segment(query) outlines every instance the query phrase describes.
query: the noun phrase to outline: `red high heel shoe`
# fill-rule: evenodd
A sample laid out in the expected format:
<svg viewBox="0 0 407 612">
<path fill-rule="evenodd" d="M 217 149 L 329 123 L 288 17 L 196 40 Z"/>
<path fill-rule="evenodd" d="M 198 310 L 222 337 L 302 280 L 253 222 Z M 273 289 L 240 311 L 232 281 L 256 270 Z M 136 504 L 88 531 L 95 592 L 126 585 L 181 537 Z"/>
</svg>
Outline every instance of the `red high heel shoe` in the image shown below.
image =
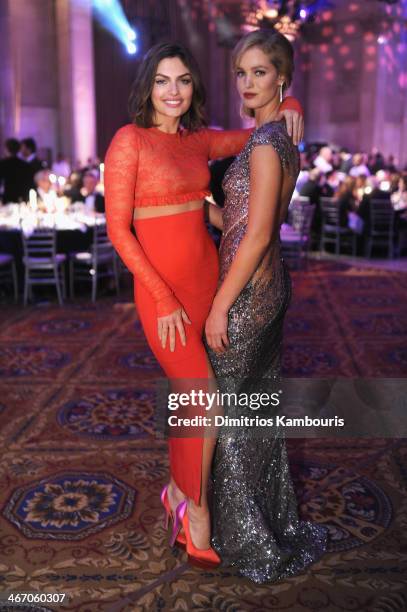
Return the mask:
<svg viewBox="0 0 407 612">
<path fill-rule="evenodd" d="M 169 503 L 168 494 L 168 485 L 165 485 L 162 491 L 160 496 L 162 504 L 165 510 L 164 523 L 164 528 L 168 529 L 169 522 L 170 518 L 173 522 L 173 528 L 172 533 L 170 539 L 170 546 L 176 546 L 185 550 L 186 546 L 186 542 L 185 535 L 181 531 L 181 523 L 178 519 L 176 511 L 175 514 L 175 518 Z"/>
<path fill-rule="evenodd" d="M 186 541 L 186 550 L 190 564 L 201 568 L 208 569 L 215 568 L 221 563 L 221 559 L 214 550 L 214 549 L 210 547 L 204 550 L 196 548 L 193 543 L 190 532 L 189 520 L 187 512 L 187 502 L 185 500 L 177 506 L 176 513 L 178 520 L 182 525 L 184 529 Z"/>
</svg>

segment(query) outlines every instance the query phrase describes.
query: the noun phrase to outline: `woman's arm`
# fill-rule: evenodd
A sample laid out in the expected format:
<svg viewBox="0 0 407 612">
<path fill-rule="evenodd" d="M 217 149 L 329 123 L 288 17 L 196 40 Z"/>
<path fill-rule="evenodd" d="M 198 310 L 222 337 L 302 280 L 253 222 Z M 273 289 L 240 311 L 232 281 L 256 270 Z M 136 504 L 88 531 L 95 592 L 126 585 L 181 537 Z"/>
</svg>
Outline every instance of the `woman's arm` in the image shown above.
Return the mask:
<svg viewBox="0 0 407 612">
<path fill-rule="evenodd" d="M 221 231 L 223 228 L 223 211 L 221 207 L 207 199 L 206 199 L 204 204 L 205 206 L 205 216 L 207 221 L 216 228 Z"/>
<path fill-rule="evenodd" d="M 215 159 L 235 156 L 242 150 L 253 130 L 253 128 L 242 130 L 216 130 L 212 129 L 204 130 L 208 138 L 208 143 L 209 159 Z M 304 128 L 303 110 L 300 104 L 296 98 L 289 96 L 284 99 L 279 109 L 281 116 L 286 121 L 288 134 L 293 138 L 293 142 L 297 145 L 302 140 Z"/>
<path fill-rule="evenodd" d="M 246 233 L 241 241 L 229 270 L 215 297 L 210 314 L 207 320 L 205 330 L 208 343 L 213 350 L 223 352 L 228 344 L 227 332 L 228 312 L 242 290 L 253 275 L 267 250 L 278 222 L 279 212 L 279 195 L 282 183 L 282 170 L 280 158 L 271 144 L 254 147 L 250 160 L 250 191 L 248 223 Z"/>
<path fill-rule="evenodd" d="M 105 158 L 105 199 L 107 227 L 109 238 L 123 261 L 130 271 L 143 286 L 149 291 L 155 302 L 158 316 L 165 316 L 182 307 L 172 291 L 159 275 L 148 259 L 136 237 L 132 234 L 131 229 L 133 221 L 135 188 L 137 179 L 139 144 L 135 126 L 128 125 L 118 130 L 111 142 Z"/>
</svg>

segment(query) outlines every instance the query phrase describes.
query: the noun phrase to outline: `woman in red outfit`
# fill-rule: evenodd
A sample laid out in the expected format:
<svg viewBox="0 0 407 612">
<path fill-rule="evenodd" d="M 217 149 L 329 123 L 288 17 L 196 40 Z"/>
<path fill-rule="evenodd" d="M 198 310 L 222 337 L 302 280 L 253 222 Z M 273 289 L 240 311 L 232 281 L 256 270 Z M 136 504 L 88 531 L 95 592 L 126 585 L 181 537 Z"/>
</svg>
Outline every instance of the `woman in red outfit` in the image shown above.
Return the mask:
<svg viewBox="0 0 407 612">
<path fill-rule="evenodd" d="M 204 198 L 210 194 L 208 160 L 236 155 L 246 142 L 251 130 L 222 131 L 206 129 L 203 116 L 204 92 L 196 62 L 189 52 L 179 45 L 159 44 L 149 50 L 142 63 L 129 101 L 133 122 L 117 131 L 109 147 L 105 162 L 106 213 L 109 236 L 118 253 L 135 278 L 135 300 L 139 316 L 149 344 L 158 361 L 173 384 L 194 379 L 214 380 L 214 376 L 202 340 L 203 329 L 216 289 L 218 277 L 218 254 L 204 223 Z M 215 565 L 220 561 L 210 545 L 210 521 L 207 498 L 207 487 L 215 441 L 213 437 L 195 437 L 171 437 L 169 443 L 171 480 L 161 497 L 166 508 L 173 517 L 176 507 L 187 497 L 188 503 L 183 523 L 189 559 Z M 210 204 L 209 217 L 214 226 L 221 227 L 221 210 Z M 300 132 L 302 119 L 299 112 L 286 112 L 290 120 L 294 120 L 294 131 Z M 296 101 L 291 100 L 286 106 L 299 110 Z"/>
</svg>

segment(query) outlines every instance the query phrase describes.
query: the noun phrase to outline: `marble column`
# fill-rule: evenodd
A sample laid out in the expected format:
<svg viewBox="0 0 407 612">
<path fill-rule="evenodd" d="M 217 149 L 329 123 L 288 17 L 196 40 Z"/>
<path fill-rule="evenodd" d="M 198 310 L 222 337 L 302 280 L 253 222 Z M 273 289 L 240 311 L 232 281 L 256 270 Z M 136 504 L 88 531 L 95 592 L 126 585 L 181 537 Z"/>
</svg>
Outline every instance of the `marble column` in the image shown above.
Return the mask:
<svg viewBox="0 0 407 612">
<path fill-rule="evenodd" d="M 406 45 L 402 43 L 400 37 L 393 32 L 388 35 L 383 35 L 383 43 L 377 45 L 377 73 L 376 92 L 374 112 L 374 127 L 372 131 L 374 135 L 374 146 L 388 155 L 393 154 L 401 165 L 407 165 L 406 131 L 407 119 L 407 52 Z"/>
<path fill-rule="evenodd" d="M 57 85 L 56 80 L 54 16 L 52 0 L 38 0 L 34 3 L 23 0 L 3 0 L 0 4 L 0 81 L 2 90 L 1 99 L 0 123 L 3 136 L 35 137 L 41 154 L 45 158 L 49 158 L 57 140 Z"/>
<path fill-rule="evenodd" d="M 64 153 L 69 155 L 74 163 L 85 164 L 88 158 L 96 156 L 96 125 L 92 17 L 92 0 L 56 0 L 56 19 L 59 90 L 59 130 L 61 147 Z"/>
<path fill-rule="evenodd" d="M 14 75 L 12 67 L 12 62 L 10 32 L 10 23 L 8 2 L 0 2 L 0 81 L 1 85 L 0 106 L 0 142 L 3 143 L 6 138 L 14 136 L 16 132 L 15 125 Z"/>
</svg>

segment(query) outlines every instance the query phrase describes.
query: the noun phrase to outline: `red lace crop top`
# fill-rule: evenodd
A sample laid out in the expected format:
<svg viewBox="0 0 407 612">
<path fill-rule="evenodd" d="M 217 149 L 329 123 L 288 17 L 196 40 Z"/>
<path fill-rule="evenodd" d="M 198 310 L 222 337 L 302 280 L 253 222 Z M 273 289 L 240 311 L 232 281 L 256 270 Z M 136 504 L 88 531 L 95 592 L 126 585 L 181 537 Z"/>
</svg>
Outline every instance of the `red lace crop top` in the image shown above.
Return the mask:
<svg viewBox="0 0 407 612">
<path fill-rule="evenodd" d="M 175 134 L 168 134 L 156 128 L 142 128 L 130 123 L 117 131 L 110 144 L 105 159 L 105 185 L 106 219 L 110 239 L 126 266 L 149 291 L 156 304 L 158 317 L 168 314 L 181 307 L 179 303 L 168 286 L 151 264 L 138 241 L 131 231 L 134 207 L 145 206 L 172 205 L 200 199 L 210 194 L 208 187 L 210 177 L 208 160 L 239 154 L 252 130 L 223 131 L 210 129 L 202 129 L 195 132 L 181 131 Z M 296 99 L 290 97 L 285 99 L 281 108 L 303 112 Z"/>
</svg>

